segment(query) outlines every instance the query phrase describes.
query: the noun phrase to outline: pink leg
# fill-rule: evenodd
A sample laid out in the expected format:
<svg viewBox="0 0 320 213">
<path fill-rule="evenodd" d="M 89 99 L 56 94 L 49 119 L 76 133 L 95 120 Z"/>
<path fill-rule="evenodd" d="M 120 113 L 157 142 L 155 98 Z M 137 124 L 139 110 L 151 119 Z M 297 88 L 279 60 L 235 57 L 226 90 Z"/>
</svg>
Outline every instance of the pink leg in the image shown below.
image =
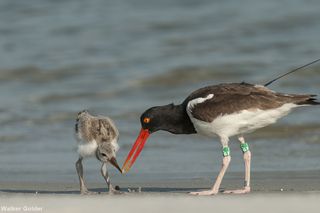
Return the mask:
<svg viewBox="0 0 320 213">
<path fill-rule="evenodd" d="M 213 186 L 210 190 L 201 191 L 197 192 L 190 192 L 191 195 L 215 195 L 218 193 L 219 189 L 220 186 L 225 173 L 228 167 L 231 160 L 231 156 L 229 154 L 228 156 L 224 156 L 223 159 L 222 166 L 220 171 Z M 227 147 L 228 145 L 228 138 L 223 138 L 221 140 L 223 147 Z"/>
<path fill-rule="evenodd" d="M 231 194 L 229 193 L 238 194 L 242 194 L 249 193 L 251 189 L 250 188 L 250 172 L 251 158 L 251 154 L 250 150 L 249 150 L 245 152 L 244 151 L 243 156 L 245 167 L 245 176 L 244 187 L 241 189 L 233 190 L 229 190 L 223 192 L 226 193 Z M 239 137 L 239 139 L 240 143 L 244 144 L 245 142 L 243 137 Z"/>
</svg>

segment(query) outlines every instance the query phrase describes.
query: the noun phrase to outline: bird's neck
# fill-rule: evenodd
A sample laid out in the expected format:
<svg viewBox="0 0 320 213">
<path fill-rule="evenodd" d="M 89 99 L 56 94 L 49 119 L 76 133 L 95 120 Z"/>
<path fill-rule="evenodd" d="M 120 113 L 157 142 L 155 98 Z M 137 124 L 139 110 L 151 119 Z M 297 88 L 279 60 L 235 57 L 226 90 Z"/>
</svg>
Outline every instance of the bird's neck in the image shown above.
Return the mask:
<svg viewBox="0 0 320 213">
<path fill-rule="evenodd" d="M 182 105 L 175 105 L 166 113 L 164 113 L 162 118 L 164 122 L 166 125 L 161 128 L 162 130 L 167 131 L 174 134 L 193 134 L 197 133 L 186 111 L 186 108 Z"/>
</svg>

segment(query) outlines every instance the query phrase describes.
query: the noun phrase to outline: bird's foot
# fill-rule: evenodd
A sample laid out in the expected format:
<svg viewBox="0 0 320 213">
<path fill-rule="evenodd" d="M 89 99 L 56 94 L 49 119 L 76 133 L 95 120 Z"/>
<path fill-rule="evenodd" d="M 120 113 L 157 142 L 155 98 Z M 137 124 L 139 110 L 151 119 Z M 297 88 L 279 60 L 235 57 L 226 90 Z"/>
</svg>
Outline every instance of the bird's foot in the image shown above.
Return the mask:
<svg viewBox="0 0 320 213">
<path fill-rule="evenodd" d="M 241 189 L 231 190 L 227 190 L 222 193 L 226 194 L 246 194 L 250 192 L 251 191 L 250 187 L 246 186 L 248 187 L 245 187 Z"/>
<path fill-rule="evenodd" d="M 218 192 L 218 190 L 204 190 L 206 191 L 191 192 L 188 194 L 192 195 L 207 196 L 212 195 L 216 195 Z"/>
<path fill-rule="evenodd" d="M 115 190 L 111 190 L 111 192 L 109 189 L 109 194 L 112 195 L 120 195 L 125 193 L 120 191 Z"/>
<path fill-rule="evenodd" d="M 112 195 L 119 195 L 124 193 L 120 191 L 113 188 L 109 188 L 109 194 Z"/>
<path fill-rule="evenodd" d="M 80 191 L 81 195 L 95 195 L 98 193 L 96 192 L 90 191 L 86 189 Z"/>
</svg>

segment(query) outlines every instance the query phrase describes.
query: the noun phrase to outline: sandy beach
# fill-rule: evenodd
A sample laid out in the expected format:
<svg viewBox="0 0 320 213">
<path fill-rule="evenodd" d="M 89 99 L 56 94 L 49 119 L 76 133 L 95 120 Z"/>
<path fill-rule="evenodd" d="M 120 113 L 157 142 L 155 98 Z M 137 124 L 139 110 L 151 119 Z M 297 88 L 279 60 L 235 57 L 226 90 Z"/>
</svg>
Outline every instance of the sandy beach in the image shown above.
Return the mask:
<svg viewBox="0 0 320 213">
<path fill-rule="evenodd" d="M 205 197 L 195 197 L 187 194 L 188 191 L 202 189 L 210 186 L 210 180 L 197 179 L 167 180 L 160 182 L 149 181 L 132 183 L 114 182 L 115 185 L 119 185 L 123 194 L 119 195 L 108 195 L 104 187 L 103 183 L 88 183 L 90 189 L 99 193 L 98 195 L 83 196 L 79 195 L 78 187 L 78 183 L 36 183 L 28 182 L 22 183 L 6 182 L 0 184 L 1 189 L 0 198 L 1 212 L 87 212 L 93 210 L 100 212 L 112 211 L 117 212 L 190 212 L 210 210 L 212 211 L 243 212 L 283 212 L 287 211 L 294 212 L 300 212 L 308 210 L 316 210 L 319 208 L 320 190 L 320 171 L 307 171 L 303 172 L 263 172 L 253 173 L 252 193 L 245 195 L 227 195 L 221 193 L 215 196 Z M 225 188 L 234 188 L 241 185 L 241 173 L 230 173 L 223 182 L 221 190 Z M 139 187 L 141 187 L 141 192 L 137 192 Z M 130 194 L 127 189 L 131 190 Z"/>
<path fill-rule="evenodd" d="M 9 212 L 2 209 L 6 207 L 22 208 L 22 211 L 10 211 L 13 212 L 88 212 L 92 211 L 97 212 L 177 212 L 183 212 L 187 213 L 200 211 L 201 212 L 207 211 L 214 212 L 265 212 L 297 212 L 311 211 L 316 212 L 319 207 L 320 192 L 309 193 L 305 192 L 284 194 L 272 192 L 267 194 L 261 193 L 241 196 L 231 195 L 222 195 L 207 197 L 194 197 L 186 195 L 170 193 L 158 194 L 144 194 L 136 196 L 88 196 L 66 195 L 12 195 L 4 197 L 4 195 L 0 195 L 2 212 Z"/>
<path fill-rule="evenodd" d="M 222 156 L 219 138 L 188 134 L 175 135 L 164 131 L 155 132 L 148 140 L 143 151 L 130 171 L 125 176 L 111 167 L 109 171 L 112 184 L 120 186 L 121 195 L 109 195 L 100 170 L 102 165 L 94 158 L 85 160 L 83 164 L 87 187 L 98 195 L 80 196 L 75 164 L 78 159 L 77 144 L 74 136 L 77 113 L 85 109 L 93 114 L 107 116 L 113 119 L 120 132 L 117 160 L 119 165 L 123 164 L 141 128 L 140 117 L 150 107 L 181 103 L 194 91 L 205 86 L 243 82 L 262 85 L 273 79 L 320 57 L 319 39 L 320 29 L 320 1 L 284 1 L 274 0 L 262 1 L 246 0 L 242 1 L 182 0 L 155 1 L 137 0 L 106 1 L 100 0 L 80 1 L 76 0 L 60 1 L 47 0 L 35 1 L 0 0 L 0 182 L 0 212 L 40 212 L 69 213 L 78 212 L 174 213 L 275 212 L 320 212 L 320 130 L 319 107 L 301 107 L 274 124 L 244 136 L 252 152 L 251 171 L 251 193 L 244 195 L 228 195 L 220 193 L 216 196 L 204 197 L 193 197 L 187 192 L 211 188 L 221 166 Z M 283 94 L 311 94 L 320 95 L 320 62 L 280 79 L 267 88 Z M 235 136 L 229 143 L 232 159 L 221 185 L 221 190 L 242 188 L 244 181 L 243 153 Z M 226 99 L 225 107 L 237 108 L 238 104 Z M 254 111 L 250 101 L 246 105 L 250 111 Z M 272 104 L 257 104 L 263 109 Z M 269 100 L 269 96 L 262 95 L 260 100 Z"/>
</svg>

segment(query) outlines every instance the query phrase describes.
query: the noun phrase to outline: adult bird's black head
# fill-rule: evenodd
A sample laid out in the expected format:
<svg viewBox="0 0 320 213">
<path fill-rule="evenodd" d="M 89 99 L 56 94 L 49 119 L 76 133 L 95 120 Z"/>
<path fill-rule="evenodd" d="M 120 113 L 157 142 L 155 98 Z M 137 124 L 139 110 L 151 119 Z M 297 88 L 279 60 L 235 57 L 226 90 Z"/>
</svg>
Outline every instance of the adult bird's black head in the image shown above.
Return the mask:
<svg viewBox="0 0 320 213">
<path fill-rule="evenodd" d="M 143 113 L 140 118 L 141 126 L 142 127 L 139 135 L 132 147 L 128 155 L 122 168 L 123 173 L 128 172 L 137 158 L 141 152 L 149 136 L 153 133 L 157 131 L 162 130 L 170 132 L 174 134 L 192 134 L 196 133 L 194 127 L 187 114 L 185 104 L 176 105 L 172 104 L 160 106 L 150 108 Z"/>
</svg>

